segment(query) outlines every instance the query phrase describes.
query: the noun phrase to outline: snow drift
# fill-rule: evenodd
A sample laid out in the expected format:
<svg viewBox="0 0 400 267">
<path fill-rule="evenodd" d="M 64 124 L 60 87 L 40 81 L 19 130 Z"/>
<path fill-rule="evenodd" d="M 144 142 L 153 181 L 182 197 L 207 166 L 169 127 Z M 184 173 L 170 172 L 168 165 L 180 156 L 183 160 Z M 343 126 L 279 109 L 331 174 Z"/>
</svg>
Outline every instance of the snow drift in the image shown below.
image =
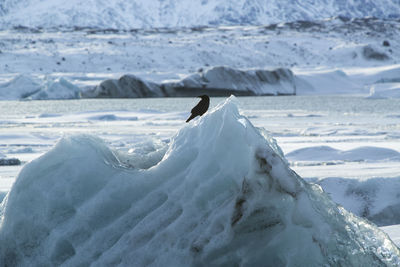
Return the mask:
<svg viewBox="0 0 400 267">
<path fill-rule="evenodd" d="M 314 181 L 324 188 L 324 189 L 332 198 L 336 203 L 340 203 L 342 205 L 348 210 L 359 216 L 367 218 L 379 226 L 384 226 L 400 224 L 400 202 L 398 197 L 398 193 L 400 189 L 400 177 L 380 178 L 371 178 L 362 180 L 347 178 L 330 177 Z"/>
<path fill-rule="evenodd" d="M 320 162 L 339 161 L 390 161 L 400 161 L 400 153 L 395 150 L 390 149 L 386 148 L 374 147 L 368 147 L 366 146 L 344 151 L 342 150 L 335 149 L 329 146 L 315 146 L 313 147 L 309 147 L 298 149 L 286 154 L 286 157 L 292 161 L 316 161 Z"/>
<path fill-rule="evenodd" d="M 268 266 L 395 266 L 400 264 L 400 251 L 383 232 L 367 221 L 359 218 L 333 203 L 322 191 L 320 187 L 306 182 L 290 169 L 275 141 L 253 126 L 247 118 L 239 114 L 234 98 L 230 98 L 206 115 L 186 125 L 173 137 L 166 150 L 161 150 L 162 157 L 135 157 L 138 163 L 153 161 L 145 169 L 130 167 L 98 138 L 80 135 L 62 139 L 52 150 L 24 167 L 8 195 L 2 203 L 0 237 L 0 265 L 5 266 L 80 266 L 84 265 L 103 266 L 204 266 L 216 265 Z"/>
</svg>

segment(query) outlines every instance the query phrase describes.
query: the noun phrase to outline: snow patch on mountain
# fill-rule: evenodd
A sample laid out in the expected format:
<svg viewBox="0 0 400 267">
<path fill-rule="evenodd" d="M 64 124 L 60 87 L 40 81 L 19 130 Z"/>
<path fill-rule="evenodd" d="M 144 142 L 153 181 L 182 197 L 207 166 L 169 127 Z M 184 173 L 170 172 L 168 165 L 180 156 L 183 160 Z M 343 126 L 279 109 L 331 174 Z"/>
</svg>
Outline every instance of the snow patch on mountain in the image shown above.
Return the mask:
<svg viewBox="0 0 400 267">
<path fill-rule="evenodd" d="M 144 0 L 126 1 L 120 0 L 114 1 L 94 0 L 82 2 L 77 0 L 65 1 L 59 0 L 55 1 L 27 0 L 20 1 L 12 0 L 2 0 L 0 4 L 0 28 L 4 28 L 21 25 L 31 27 L 55 27 L 62 26 L 75 27 L 126 28 L 177 27 L 189 27 L 203 25 L 260 25 L 299 20 L 314 20 L 337 16 L 351 17 L 349 18 L 372 16 L 383 18 L 399 17 L 400 7 L 398 0 L 382 0 L 378 2 L 372 0 L 350 1 L 325 0 L 318 1 L 272 0 L 267 3 L 263 0 L 242 0 L 238 1 L 226 0 L 218 0 L 214 1 L 202 0 L 187 1 L 181 0 Z"/>
</svg>

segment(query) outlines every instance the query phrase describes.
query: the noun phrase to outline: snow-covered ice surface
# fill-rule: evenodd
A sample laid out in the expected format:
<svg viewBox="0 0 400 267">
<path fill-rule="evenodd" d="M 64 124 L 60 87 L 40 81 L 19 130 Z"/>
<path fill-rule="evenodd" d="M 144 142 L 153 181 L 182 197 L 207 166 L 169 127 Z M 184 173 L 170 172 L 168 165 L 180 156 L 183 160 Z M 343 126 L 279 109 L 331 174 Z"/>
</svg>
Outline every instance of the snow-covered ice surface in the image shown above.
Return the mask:
<svg viewBox="0 0 400 267">
<path fill-rule="evenodd" d="M 321 266 L 325 265 L 360 266 L 395 266 L 400 264 L 400 252 L 383 231 L 367 221 L 357 217 L 334 203 L 317 185 L 309 184 L 292 171 L 279 148 L 266 132 L 257 130 L 245 116 L 240 115 L 233 97 L 220 104 L 206 115 L 184 126 L 172 137 L 167 149 L 159 148 L 150 152 L 143 152 L 128 165 L 129 154 L 121 157 L 97 137 L 86 135 L 75 135 L 61 139 L 53 149 L 24 167 L 1 207 L 0 250 L 0 262 L 6 266 L 58 265 L 71 266 L 83 265 L 112 266 L 160 266 L 227 265 L 256 266 L 262 264 L 277 266 Z"/>
</svg>

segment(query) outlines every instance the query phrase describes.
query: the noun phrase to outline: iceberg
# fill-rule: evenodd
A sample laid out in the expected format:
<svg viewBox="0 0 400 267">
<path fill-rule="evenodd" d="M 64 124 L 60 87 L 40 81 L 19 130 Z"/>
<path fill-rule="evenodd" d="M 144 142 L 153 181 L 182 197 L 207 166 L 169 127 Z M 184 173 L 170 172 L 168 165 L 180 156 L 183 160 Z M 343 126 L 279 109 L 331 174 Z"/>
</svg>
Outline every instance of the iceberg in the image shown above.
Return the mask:
<svg viewBox="0 0 400 267">
<path fill-rule="evenodd" d="M 67 99 L 76 99 L 81 98 L 81 89 L 64 78 L 58 78 L 56 79 L 47 77 L 44 82 L 38 78 L 25 75 L 18 75 L 11 80 L 7 82 L 0 85 L 0 100 L 44 100 Z"/>
<path fill-rule="evenodd" d="M 26 99 L 35 100 L 44 100 L 67 99 L 80 99 L 80 88 L 70 82 L 64 78 L 59 78 L 57 79 L 49 79 L 44 83 L 39 91 L 31 95 Z"/>
<path fill-rule="evenodd" d="M 27 75 L 20 74 L 15 77 L 9 81 L 5 83 L 0 84 L 0 100 L 17 100 L 22 99 L 31 95 L 39 91 L 40 89 L 40 82 L 39 80 Z"/>
<path fill-rule="evenodd" d="M 126 165 L 128 155 L 122 156 L 96 137 L 85 135 L 68 136 L 60 140 L 52 150 L 24 166 L 10 191 L 0 206 L 0 266 L 400 266 L 400 252 L 386 234 L 368 221 L 356 216 L 337 205 L 315 184 L 308 183 L 290 169 L 277 143 L 263 131 L 254 127 L 248 119 L 239 112 L 235 97 L 230 97 L 211 111 L 181 128 L 165 147 L 157 147 L 157 151 L 151 150 L 153 156 L 137 153 L 132 164 Z"/>
<path fill-rule="evenodd" d="M 290 69 L 282 68 L 271 70 L 265 70 L 261 69 L 255 70 L 240 70 L 223 66 L 219 66 L 204 70 L 200 69 L 197 73 L 191 74 L 179 81 L 173 82 L 162 82 L 160 84 L 145 80 L 135 75 L 124 75 L 118 79 L 108 79 L 93 88 L 86 89 L 82 93 L 82 98 L 129 98 L 152 97 L 185 97 L 196 96 L 204 94 L 211 96 L 229 96 L 233 94 L 238 96 L 279 95 L 296 95 L 296 81 L 295 76 Z"/>
<path fill-rule="evenodd" d="M 187 96 L 200 95 L 205 93 L 211 96 L 228 96 L 232 94 L 246 96 L 269 95 L 296 95 L 296 90 L 295 77 L 290 69 L 282 68 L 271 70 L 249 70 L 245 71 L 231 68 L 224 66 L 218 66 L 188 76 L 180 81 L 175 83 L 166 83 L 162 85 L 166 92 L 171 96 Z"/>
</svg>

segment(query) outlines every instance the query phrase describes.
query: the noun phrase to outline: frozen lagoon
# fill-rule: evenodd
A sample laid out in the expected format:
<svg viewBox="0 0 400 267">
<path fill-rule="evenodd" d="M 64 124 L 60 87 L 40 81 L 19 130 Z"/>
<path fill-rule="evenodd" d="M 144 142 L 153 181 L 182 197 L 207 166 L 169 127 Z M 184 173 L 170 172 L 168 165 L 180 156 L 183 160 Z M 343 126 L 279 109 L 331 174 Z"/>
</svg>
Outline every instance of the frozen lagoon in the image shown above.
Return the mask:
<svg viewBox="0 0 400 267">
<path fill-rule="evenodd" d="M 234 102 L 230 99 L 200 119 L 183 127 L 173 137 L 168 147 L 153 143 L 153 151 L 146 145 L 137 145 L 132 154 L 111 150 L 98 138 L 82 135 L 63 138 L 53 149 L 24 168 L 3 205 L 3 213 L 0 240 L 1 251 L 0 260 L 4 265 L 61 265 L 70 266 L 95 264 L 100 266 L 113 265 L 128 266 L 132 264 L 160 266 L 165 263 L 177 266 L 198 265 L 229 265 L 234 263 L 246 266 L 265 264 L 279 266 L 298 264 L 306 266 L 337 265 L 358 266 L 395 266 L 399 264 L 399 251 L 384 234 L 374 226 L 337 206 L 323 193 L 319 186 L 306 183 L 290 169 L 280 149 L 267 133 L 254 127 L 246 117 L 240 115 Z M 129 161 L 133 155 L 134 163 L 152 163 L 147 166 L 132 166 Z M 106 118 L 117 118 L 108 114 Z"/>
<path fill-rule="evenodd" d="M 241 111 L 258 127 L 264 127 L 278 142 L 285 154 L 308 147 L 310 156 L 307 160 L 289 156 L 293 168 L 303 177 L 314 178 L 340 177 L 360 179 L 382 177 L 397 177 L 400 169 L 393 155 L 382 155 L 375 160 L 366 160 L 375 152 L 382 152 L 381 147 L 400 151 L 399 127 L 400 129 L 400 102 L 395 99 L 367 99 L 356 96 L 282 96 L 280 97 L 239 97 Z M 65 100 L 51 101 L 2 101 L 0 107 L 0 138 L 1 142 L 0 153 L 10 157 L 16 157 L 26 162 L 37 157 L 48 150 L 64 135 L 79 133 L 93 134 L 100 137 L 117 149 L 128 150 L 138 143 L 156 140 L 165 142 L 182 126 L 191 109 L 199 99 L 193 98 L 164 98 L 160 99 Z M 322 146 L 343 151 L 372 146 L 367 155 L 354 155 L 354 160 L 329 159 L 321 160 Z M 1 173 L 1 191 L 7 191 L 12 181 L 16 176 L 20 167 L 3 167 Z M 219 102 L 224 98 L 212 98 L 211 107 Z M 312 159 L 313 154 L 318 154 L 318 158 Z"/>
<path fill-rule="evenodd" d="M 400 151 L 400 102 L 395 99 L 368 99 L 363 96 L 282 96 L 278 97 L 239 97 L 241 112 L 246 115 L 255 126 L 264 128 L 275 138 L 287 157 L 292 169 L 308 181 L 319 183 L 332 199 L 357 215 L 366 217 L 381 226 L 400 224 L 400 214 L 398 214 L 400 183 L 400 169 L 397 155 Z M 18 173 L 25 163 L 49 151 L 60 138 L 74 134 L 89 134 L 100 137 L 114 150 L 138 155 L 156 150 L 166 145 L 179 128 L 183 126 L 191 108 L 199 100 L 194 98 L 165 98 L 161 99 L 120 99 L 33 101 L 2 101 L 0 107 L 0 153 L 9 158 L 19 158 L 24 164 L 20 166 L 0 166 L 0 198 L 3 198 L 10 189 Z M 387 229 L 394 241 L 399 241 L 397 226 L 392 226 Z M 211 108 L 224 99 L 222 98 L 211 98 Z"/>
</svg>

